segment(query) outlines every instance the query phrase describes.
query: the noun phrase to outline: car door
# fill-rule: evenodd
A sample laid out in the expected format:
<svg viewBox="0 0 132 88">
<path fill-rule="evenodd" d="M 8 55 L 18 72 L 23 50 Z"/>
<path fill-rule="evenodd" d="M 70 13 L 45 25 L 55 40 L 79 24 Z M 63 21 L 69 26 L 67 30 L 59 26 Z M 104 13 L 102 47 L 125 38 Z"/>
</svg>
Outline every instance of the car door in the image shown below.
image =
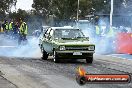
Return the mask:
<svg viewBox="0 0 132 88">
<path fill-rule="evenodd" d="M 45 41 L 43 45 L 44 45 L 44 48 L 46 52 L 50 54 L 51 52 L 52 54 L 53 46 L 52 41 L 53 29 L 49 28 L 45 36 L 45 40 L 43 41 Z"/>
<path fill-rule="evenodd" d="M 45 39 L 45 35 L 48 29 L 47 28 L 45 32 L 42 31 L 42 32 L 39 37 L 39 45 L 43 45 L 41 44 L 43 43 Z"/>
</svg>

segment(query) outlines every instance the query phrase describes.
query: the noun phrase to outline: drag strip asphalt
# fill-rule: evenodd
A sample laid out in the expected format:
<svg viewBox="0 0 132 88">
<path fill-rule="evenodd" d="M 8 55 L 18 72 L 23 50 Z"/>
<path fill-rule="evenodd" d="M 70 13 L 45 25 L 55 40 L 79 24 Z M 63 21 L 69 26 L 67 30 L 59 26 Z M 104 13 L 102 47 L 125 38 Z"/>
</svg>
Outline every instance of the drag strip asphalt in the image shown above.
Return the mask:
<svg viewBox="0 0 132 88">
<path fill-rule="evenodd" d="M 88 64 L 84 61 L 86 60 L 70 61 L 63 61 L 60 63 L 54 63 L 52 59 L 54 58 L 50 57 L 49 58 L 48 60 L 41 60 L 41 58 L 26 58 L 8 57 L 1 57 L 0 60 L 0 71 L 5 75 L 2 75 L 2 76 L 10 81 L 14 84 L 17 85 L 18 88 L 63 88 L 61 87 L 66 88 L 132 88 L 132 83 L 124 84 L 87 84 L 83 86 L 78 85 L 76 81 L 76 70 L 78 66 L 81 66 L 90 74 L 131 74 L 132 72 L 132 61 L 126 60 L 127 59 L 122 59 L 120 60 L 119 58 L 103 55 L 94 55 L 94 60 L 93 64 Z"/>
</svg>

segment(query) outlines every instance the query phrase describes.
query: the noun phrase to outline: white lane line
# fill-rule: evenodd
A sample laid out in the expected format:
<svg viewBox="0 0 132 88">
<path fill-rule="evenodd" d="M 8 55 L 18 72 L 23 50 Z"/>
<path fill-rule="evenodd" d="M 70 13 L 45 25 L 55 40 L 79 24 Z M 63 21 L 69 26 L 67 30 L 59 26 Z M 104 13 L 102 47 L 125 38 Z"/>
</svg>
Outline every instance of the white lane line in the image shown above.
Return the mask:
<svg viewBox="0 0 132 88">
<path fill-rule="evenodd" d="M 124 58 L 120 56 L 111 55 L 107 55 L 105 56 L 110 56 L 122 59 L 126 59 L 128 58 Z"/>
<path fill-rule="evenodd" d="M 13 48 L 17 46 L 15 46 L 0 46 L 0 48 Z"/>
<path fill-rule="evenodd" d="M 122 57 L 122 56 L 110 55 L 105 55 L 107 56 L 111 56 L 116 58 L 123 59 L 132 60 L 132 59 Z"/>
</svg>

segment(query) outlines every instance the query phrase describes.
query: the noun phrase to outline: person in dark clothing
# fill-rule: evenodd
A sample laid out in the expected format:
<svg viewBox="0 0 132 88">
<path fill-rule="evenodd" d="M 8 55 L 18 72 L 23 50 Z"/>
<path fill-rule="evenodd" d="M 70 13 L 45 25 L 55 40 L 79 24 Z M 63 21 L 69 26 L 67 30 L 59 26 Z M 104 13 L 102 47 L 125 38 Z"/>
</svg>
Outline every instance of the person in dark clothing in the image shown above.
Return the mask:
<svg viewBox="0 0 132 88">
<path fill-rule="evenodd" d="M 7 20 L 5 20 L 2 25 L 3 31 L 6 32 L 7 31 L 6 28 Z"/>
<path fill-rule="evenodd" d="M 1 26 L 3 29 L 4 32 L 5 30 L 6 26 L 4 21 L 3 21 Z"/>
<path fill-rule="evenodd" d="M 18 22 L 14 22 L 13 27 L 13 35 L 14 39 L 18 39 L 19 35 L 18 37 L 19 33 L 18 35 L 19 31 L 19 27 Z"/>
</svg>

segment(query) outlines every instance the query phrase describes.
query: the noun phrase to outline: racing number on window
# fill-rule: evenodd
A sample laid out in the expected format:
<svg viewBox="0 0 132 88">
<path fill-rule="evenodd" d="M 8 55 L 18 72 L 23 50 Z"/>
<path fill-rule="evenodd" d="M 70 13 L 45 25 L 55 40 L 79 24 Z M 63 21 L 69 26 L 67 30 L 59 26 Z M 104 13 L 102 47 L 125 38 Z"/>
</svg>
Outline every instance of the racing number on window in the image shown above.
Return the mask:
<svg viewBox="0 0 132 88">
<path fill-rule="evenodd" d="M 51 28 L 49 35 L 48 36 L 48 40 L 50 40 L 51 39 L 53 34 L 53 30 Z"/>
<path fill-rule="evenodd" d="M 47 40 L 51 29 L 50 27 L 45 33 L 45 38 L 47 38 Z"/>
<path fill-rule="evenodd" d="M 50 28 L 47 30 L 46 37 L 49 41 L 50 40 L 53 34 L 53 30 Z"/>
</svg>

